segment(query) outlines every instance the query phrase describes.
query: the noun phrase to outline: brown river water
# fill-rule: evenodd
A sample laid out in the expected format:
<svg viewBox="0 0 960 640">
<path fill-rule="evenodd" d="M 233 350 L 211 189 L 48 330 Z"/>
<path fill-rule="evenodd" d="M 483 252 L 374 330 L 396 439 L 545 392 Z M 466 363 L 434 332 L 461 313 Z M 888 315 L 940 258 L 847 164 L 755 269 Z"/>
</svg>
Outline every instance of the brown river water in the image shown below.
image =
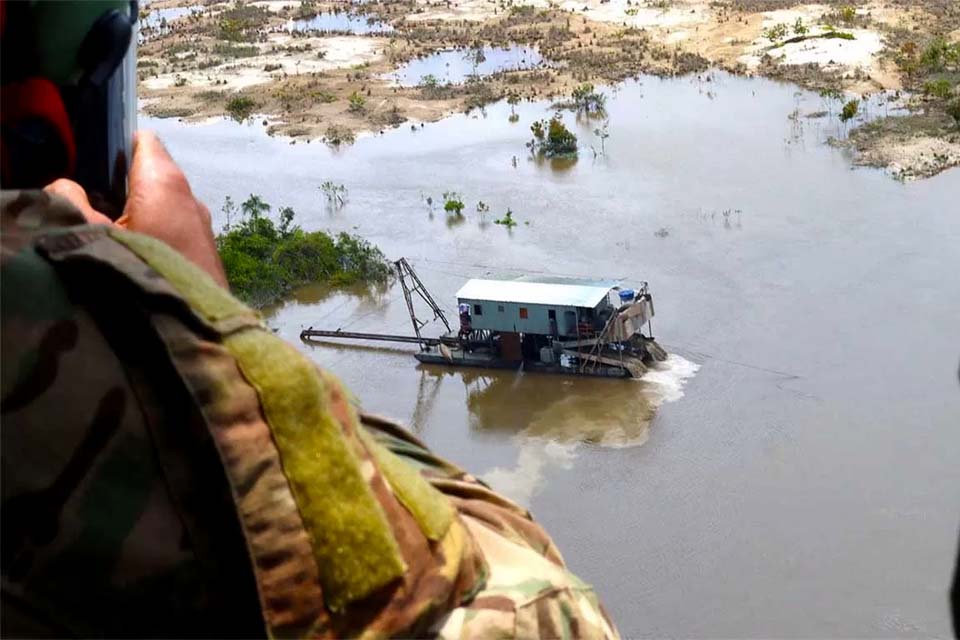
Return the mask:
<svg viewBox="0 0 960 640">
<path fill-rule="evenodd" d="M 623 381 L 417 366 L 414 345 L 303 346 L 297 336 L 304 327 L 411 334 L 399 285 L 369 292 L 311 287 L 268 313 L 271 327 L 344 380 L 368 410 L 401 419 L 434 448 L 526 505 L 552 533 L 573 569 L 596 587 L 625 636 L 944 636 L 950 632 L 947 595 L 960 522 L 960 170 L 904 185 L 873 169 L 852 169 L 849 158 L 824 142 L 844 131 L 835 116 L 808 120 L 801 115 L 827 108 L 821 98 L 788 85 L 714 74 L 712 80 L 643 78 L 609 90 L 607 154 L 594 157 L 596 122 L 570 123 L 580 138 L 580 159 L 562 166 L 528 160 L 529 123 L 552 112 L 546 103 L 518 104 L 515 124 L 505 103 L 431 124 L 366 136 L 342 150 L 266 137 L 261 124 L 214 123 L 193 125 L 147 119 L 141 124 L 158 130 L 216 216 L 226 194 L 238 201 L 255 192 L 275 206 L 292 205 L 303 228 L 358 232 L 394 258 L 406 256 L 453 321 L 456 291 L 466 278 L 508 271 L 648 280 L 656 302 L 655 335 L 673 357 L 642 380 Z M 463 193 L 467 219 L 450 222 L 438 205 L 443 191 Z M 341 210 L 328 207 L 318 187 L 326 179 L 346 185 L 350 196 Z M 510 208 L 519 224 L 512 231 L 491 222 Z M 892 108 L 880 99 L 867 105 L 867 118 Z M 474 211 L 478 199 L 490 205 L 489 214 Z"/>
</svg>

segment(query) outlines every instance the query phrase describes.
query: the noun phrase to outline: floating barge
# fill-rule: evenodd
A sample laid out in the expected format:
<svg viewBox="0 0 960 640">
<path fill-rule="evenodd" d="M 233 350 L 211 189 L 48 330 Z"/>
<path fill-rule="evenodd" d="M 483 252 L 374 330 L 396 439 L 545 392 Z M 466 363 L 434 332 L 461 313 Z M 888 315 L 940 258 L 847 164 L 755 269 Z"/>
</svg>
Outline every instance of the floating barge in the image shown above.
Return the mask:
<svg viewBox="0 0 960 640">
<path fill-rule="evenodd" d="M 395 263 L 415 334 L 408 336 L 318 330 L 311 327 L 301 332 L 301 339 L 307 342 L 323 342 L 333 339 L 370 340 L 415 343 L 421 347 L 415 357 L 421 362 L 447 366 L 492 368 L 616 378 L 641 377 L 652 362 L 666 359 L 666 354 L 652 338 L 651 322 L 654 312 L 653 300 L 646 281 L 633 288 L 623 287 L 619 282 L 530 276 L 506 279 L 470 279 L 457 293 L 459 327 L 452 329 L 444 314 L 405 259 Z M 413 300 L 416 294 L 430 307 L 435 319 L 441 320 L 448 331 L 435 338 L 421 336 L 421 329 L 427 324 L 416 317 Z"/>
</svg>

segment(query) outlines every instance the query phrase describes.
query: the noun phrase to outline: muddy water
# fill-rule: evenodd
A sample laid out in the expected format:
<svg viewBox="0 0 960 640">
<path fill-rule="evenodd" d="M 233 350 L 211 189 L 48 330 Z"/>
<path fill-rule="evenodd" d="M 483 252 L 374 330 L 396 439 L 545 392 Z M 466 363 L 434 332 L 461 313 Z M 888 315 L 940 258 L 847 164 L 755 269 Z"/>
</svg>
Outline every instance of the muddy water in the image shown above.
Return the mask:
<svg viewBox="0 0 960 640">
<path fill-rule="evenodd" d="M 472 48 L 442 50 L 410 61 L 388 76 L 402 86 L 416 86 L 422 83 L 424 77 L 433 76 L 441 84 L 459 84 L 464 82 L 471 76 L 487 76 L 498 72 L 532 69 L 542 65 L 545 61 L 536 49 L 519 45 L 512 45 L 508 47 L 495 47 L 487 46 Z"/>
<path fill-rule="evenodd" d="M 874 169 L 856 169 L 824 140 L 842 133 L 835 118 L 803 118 L 826 107 L 820 98 L 787 85 L 717 75 L 713 81 L 642 79 L 611 94 L 606 155 L 592 156 L 594 122 L 571 123 L 581 139 L 580 161 L 567 167 L 527 160 L 528 124 L 551 113 L 546 104 L 518 104 L 519 123 L 510 122 L 507 104 L 425 126 L 362 138 L 343 151 L 268 138 L 259 127 L 221 123 L 199 126 L 152 120 L 193 179 L 195 189 L 216 211 L 226 194 L 239 200 L 251 192 L 296 209 L 304 227 L 361 233 L 394 257 L 407 256 L 438 300 L 452 310 L 455 292 L 465 278 L 508 270 L 649 280 L 656 302 L 655 335 L 676 357 L 643 381 L 610 381 L 416 366 L 408 345 L 299 347 L 343 378 L 369 410 L 404 420 L 437 451 L 461 462 L 526 504 L 552 532 L 573 568 L 596 586 L 626 636 L 906 636 L 948 634 L 947 589 L 960 518 L 960 386 L 956 375 L 960 353 L 960 170 L 914 184 L 899 184 Z M 312 289 L 273 312 L 268 322 L 290 341 L 306 326 L 400 333 L 411 332 L 398 287 L 368 292 Z M 467 201 L 466 221 L 450 225 L 435 203 L 446 190 L 459 190 Z M 348 203 L 340 211 L 327 208 L 317 187 L 329 179 L 349 188 Z M 520 224 L 511 231 L 491 223 L 509 207 Z M 475 213 L 478 199 L 490 205 L 489 214 Z M 871 116 L 890 108 L 872 103 Z"/>
</svg>

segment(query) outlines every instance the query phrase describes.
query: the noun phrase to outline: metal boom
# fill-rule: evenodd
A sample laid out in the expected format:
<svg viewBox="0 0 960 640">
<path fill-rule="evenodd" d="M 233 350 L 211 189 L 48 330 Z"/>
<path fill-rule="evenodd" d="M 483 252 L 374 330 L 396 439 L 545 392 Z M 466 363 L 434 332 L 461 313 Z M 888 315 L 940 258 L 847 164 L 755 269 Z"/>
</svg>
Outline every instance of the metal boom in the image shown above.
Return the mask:
<svg viewBox="0 0 960 640">
<path fill-rule="evenodd" d="M 414 331 L 423 351 L 426 347 L 426 341 L 421 337 L 420 329 L 428 323 L 417 318 L 413 304 L 412 294 L 416 292 L 432 310 L 435 319 L 440 318 L 449 333 L 451 328 L 442 310 L 436 303 L 411 266 L 406 259 L 401 257 L 395 264 Z M 414 286 L 409 286 L 405 276 L 409 276 Z"/>
</svg>

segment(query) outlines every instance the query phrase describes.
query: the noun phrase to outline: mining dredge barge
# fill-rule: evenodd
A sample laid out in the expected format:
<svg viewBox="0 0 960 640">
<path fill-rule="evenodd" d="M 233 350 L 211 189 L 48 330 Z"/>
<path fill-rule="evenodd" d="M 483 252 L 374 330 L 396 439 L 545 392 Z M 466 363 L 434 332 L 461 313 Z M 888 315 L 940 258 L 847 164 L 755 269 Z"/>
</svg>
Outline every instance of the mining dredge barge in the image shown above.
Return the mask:
<svg viewBox="0 0 960 640">
<path fill-rule="evenodd" d="M 653 362 L 665 360 L 667 354 L 652 338 L 653 300 L 645 281 L 634 288 L 624 288 L 619 282 L 528 276 L 506 279 L 471 279 L 456 293 L 460 326 L 454 329 L 408 262 L 401 257 L 395 264 L 415 335 L 409 336 L 322 330 L 311 327 L 301 332 L 301 339 L 309 344 L 343 339 L 417 343 L 421 349 L 415 356 L 420 362 L 448 366 L 494 368 L 617 378 L 641 377 Z M 440 337 L 425 337 L 420 333 L 428 321 L 420 320 L 415 313 L 414 296 L 419 297 L 447 330 Z"/>
</svg>

